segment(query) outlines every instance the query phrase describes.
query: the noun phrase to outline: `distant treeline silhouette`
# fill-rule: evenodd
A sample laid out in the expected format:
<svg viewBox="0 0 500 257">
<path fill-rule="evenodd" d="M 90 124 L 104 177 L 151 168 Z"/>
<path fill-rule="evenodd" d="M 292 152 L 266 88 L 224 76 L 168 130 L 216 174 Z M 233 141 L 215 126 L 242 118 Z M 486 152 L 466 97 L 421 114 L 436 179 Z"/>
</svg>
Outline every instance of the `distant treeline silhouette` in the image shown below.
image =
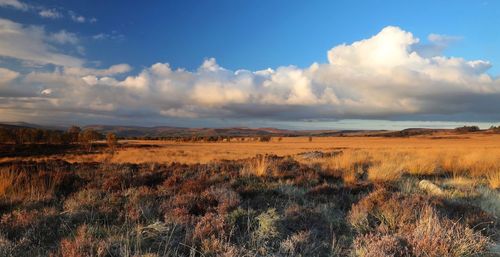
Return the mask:
<svg viewBox="0 0 500 257">
<path fill-rule="evenodd" d="M 220 136 L 212 135 L 210 136 L 183 136 L 161 137 L 152 137 L 148 136 L 142 137 L 129 137 L 126 139 L 143 140 L 159 140 L 166 141 L 187 142 L 227 142 L 248 141 L 265 142 L 269 142 L 272 140 L 272 136 L 268 135 L 258 136 L 226 136 L 218 135 Z M 280 142 L 282 137 L 278 137 L 278 139 Z"/>
<path fill-rule="evenodd" d="M 106 139 L 109 146 L 115 145 L 118 138 L 114 133 L 110 132 L 106 136 L 90 128 L 82 129 L 76 126 L 72 126 L 66 131 L 37 128 L 17 127 L 0 127 L 0 143 L 5 144 L 82 144 L 90 146 L 91 142 Z M 196 136 L 180 137 L 152 137 L 148 136 L 138 137 L 126 137 L 127 139 L 144 140 L 164 140 L 182 142 L 218 142 L 241 141 L 247 141 L 268 142 L 272 140 L 271 135 L 265 135 L 245 137 L 241 136 L 233 136 L 211 135 L 207 136 L 195 135 Z M 281 136 L 277 139 L 281 142 Z"/>
<path fill-rule="evenodd" d="M 480 128 L 477 126 L 462 126 L 464 127 L 458 127 L 454 129 L 456 130 L 454 131 L 463 133 L 470 132 L 475 132 L 480 131 Z"/>
<path fill-rule="evenodd" d="M 83 130 L 76 126 L 72 126 L 66 131 L 54 130 L 37 128 L 15 127 L 0 127 L 0 143 L 9 144 L 68 144 L 77 143 L 88 144 L 93 141 L 99 140 L 105 138 L 101 134 L 91 129 L 87 129 Z"/>
</svg>

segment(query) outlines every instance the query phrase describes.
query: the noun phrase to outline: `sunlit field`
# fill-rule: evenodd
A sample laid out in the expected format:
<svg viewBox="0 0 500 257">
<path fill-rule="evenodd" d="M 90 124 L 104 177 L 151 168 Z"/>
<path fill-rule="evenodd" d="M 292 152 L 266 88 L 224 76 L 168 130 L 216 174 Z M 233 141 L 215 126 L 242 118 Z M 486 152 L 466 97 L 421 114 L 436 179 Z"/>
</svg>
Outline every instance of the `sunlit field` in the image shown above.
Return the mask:
<svg viewBox="0 0 500 257">
<path fill-rule="evenodd" d="M 314 137 L 310 142 L 308 137 L 292 137 L 272 138 L 270 142 L 259 142 L 250 138 L 234 139 L 229 142 L 185 142 L 150 140 L 120 140 L 121 147 L 112 154 L 107 153 L 85 154 L 65 154 L 62 158 L 71 162 L 90 161 L 102 161 L 106 160 L 115 163 L 146 163 L 150 162 L 167 163 L 171 162 L 192 163 L 205 163 L 216 160 L 232 160 L 253 157 L 259 154 L 268 154 L 298 156 L 302 153 L 314 151 L 320 151 L 325 153 L 342 150 L 357 151 L 367 151 L 373 153 L 390 152 L 394 153 L 402 152 L 426 155 L 431 158 L 443 153 L 460 156 L 486 155 L 496 157 L 500 152 L 500 134 L 439 134 L 435 135 L 404 138 L 372 137 Z M 0 158 L 0 161 L 10 160 L 14 158 Z M 52 157 L 61 158 L 60 154 Z M 28 157 L 24 159 L 41 159 Z"/>
<path fill-rule="evenodd" d="M 251 138 L 229 140 L 225 142 L 186 142 L 147 140 L 121 140 L 112 150 L 102 142 L 95 142 L 92 150 L 67 150 L 52 154 L 3 157 L 0 161 L 0 256 L 400 256 L 498 256 L 500 236 L 500 135 L 481 133 L 440 133 L 424 136 L 388 138 L 384 137 L 273 137 L 270 142 L 258 142 Z"/>
</svg>

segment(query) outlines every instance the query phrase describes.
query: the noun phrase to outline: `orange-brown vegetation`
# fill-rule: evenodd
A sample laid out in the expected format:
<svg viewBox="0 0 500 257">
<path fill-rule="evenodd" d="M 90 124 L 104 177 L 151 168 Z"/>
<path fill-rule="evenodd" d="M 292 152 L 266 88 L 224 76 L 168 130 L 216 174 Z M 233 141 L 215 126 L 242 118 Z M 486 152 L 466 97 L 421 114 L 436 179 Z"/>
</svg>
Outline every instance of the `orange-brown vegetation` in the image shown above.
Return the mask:
<svg viewBox="0 0 500 257">
<path fill-rule="evenodd" d="M 97 149 L 90 153 L 73 151 L 43 156 L 12 156 L 3 158 L 0 163 L 0 256 L 423 256 L 496 256 L 500 239 L 500 193 L 499 189 L 500 157 L 500 136 L 492 134 L 452 134 L 399 138 L 359 137 L 315 138 L 272 138 L 270 142 L 238 141 L 211 143 L 204 142 L 120 141 L 114 152 Z"/>
</svg>

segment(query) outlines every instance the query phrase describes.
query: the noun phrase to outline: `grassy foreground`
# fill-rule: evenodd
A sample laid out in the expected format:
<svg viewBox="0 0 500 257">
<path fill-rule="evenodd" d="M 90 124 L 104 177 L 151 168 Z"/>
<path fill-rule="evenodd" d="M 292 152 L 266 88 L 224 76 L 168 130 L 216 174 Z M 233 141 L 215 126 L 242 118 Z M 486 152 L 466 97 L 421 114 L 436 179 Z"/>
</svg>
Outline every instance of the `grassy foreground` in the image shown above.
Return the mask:
<svg viewBox="0 0 500 257">
<path fill-rule="evenodd" d="M 190 161 L 170 162 L 174 157 L 164 153 L 184 151 L 185 160 L 194 159 L 184 147 L 196 153 L 196 144 L 185 144 L 165 143 L 158 147 L 123 148 L 113 155 L 104 152 L 82 155 L 69 154 L 34 158 L 8 158 L 0 162 L 0 256 L 498 256 L 500 236 L 500 149 L 492 136 L 473 138 L 467 146 L 459 141 L 465 138 L 447 139 L 394 139 L 391 145 L 387 139 L 347 139 L 359 144 L 321 142 L 328 139 L 286 139 L 272 143 L 248 143 L 246 151 L 243 143 L 213 143 L 211 158 L 199 164 Z M 118 159 L 127 152 L 142 153 L 146 161 L 127 161 Z M 225 149 L 227 160 L 212 157 Z M 200 144 L 200 152 L 207 151 L 211 144 Z M 147 153 L 156 152 L 156 161 L 149 160 Z"/>
</svg>

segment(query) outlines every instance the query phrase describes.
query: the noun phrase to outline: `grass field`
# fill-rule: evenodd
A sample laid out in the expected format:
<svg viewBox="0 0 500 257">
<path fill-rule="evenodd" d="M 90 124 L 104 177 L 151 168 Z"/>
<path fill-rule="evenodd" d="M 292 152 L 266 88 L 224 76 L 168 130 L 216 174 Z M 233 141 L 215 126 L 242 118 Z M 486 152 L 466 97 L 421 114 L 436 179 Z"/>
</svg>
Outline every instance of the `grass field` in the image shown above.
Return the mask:
<svg viewBox="0 0 500 257">
<path fill-rule="evenodd" d="M 355 150 L 364 150 L 373 152 L 384 151 L 406 151 L 410 152 L 417 151 L 441 151 L 454 153 L 467 152 L 474 154 L 488 152 L 497 156 L 500 151 L 500 134 L 439 134 L 439 135 L 404 138 L 370 137 L 315 137 L 310 143 L 308 137 L 283 137 L 280 142 L 277 138 L 273 138 L 271 142 L 240 141 L 224 142 L 183 142 L 148 140 L 126 140 L 120 141 L 122 147 L 111 157 L 110 161 L 114 163 L 146 163 L 150 162 L 167 163 L 171 162 L 192 163 L 205 163 L 216 160 L 234 160 L 253 157 L 259 154 L 273 154 L 283 156 L 289 155 L 293 156 L 304 152 L 317 151 L 327 152 L 346 149 Z M 88 161 L 101 161 L 110 159 L 109 154 L 96 154 L 77 155 L 65 154 L 62 158 L 73 162 Z M 13 160 L 0 157 L 0 161 Z M 61 155 L 57 155 L 53 158 L 61 158 Z M 38 159 L 28 157 L 26 159 Z"/>
<path fill-rule="evenodd" d="M 0 256 L 325 256 L 499 256 L 500 228 L 500 134 L 470 133 L 464 134 L 442 133 L 408 138 L 363 137 L 309 137 L 273 138 L 271 142 L 238 141 L 211 143 L 191 143 L 167 141 L 122 141 L 114 153 L 102 147 L 90 152 L 72 151 L 40 156 L 4 157 L 0 159 Z"/>
</svg>

